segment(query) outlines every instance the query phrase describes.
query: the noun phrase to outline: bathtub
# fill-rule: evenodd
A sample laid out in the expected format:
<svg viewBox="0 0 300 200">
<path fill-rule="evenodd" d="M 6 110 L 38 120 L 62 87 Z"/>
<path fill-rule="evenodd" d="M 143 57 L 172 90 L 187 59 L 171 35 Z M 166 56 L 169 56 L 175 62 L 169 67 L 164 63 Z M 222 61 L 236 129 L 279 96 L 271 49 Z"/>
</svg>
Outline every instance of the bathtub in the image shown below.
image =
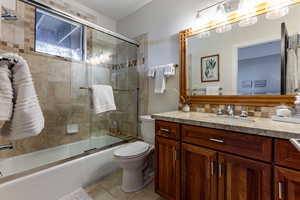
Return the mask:
<svg viewBox="0 0 300 200">
<path fill-rule="evenodd" d="M 0 199 L 15 200 L 56 200 L 69 193 L 81 187 L 84 187 L 113 172 L 118 169 L 118 167 L 113 158 L 113 152 L 121 146 L 111 147 L 111 148 L 88 155 L 41 170 L 35 172 L 0 184 Z M 74 156 L 79 154 L 91 147 L 96 148 L 101 148 L 101 145 L 113 144 L 121 140 L 120 139 L 108 136 L 103 136 L 87 140 L 40 151 L 11 158 L 0 161 L 0 168 L 3 174 L 7 176 L 50 163 Z"/>
</svg>

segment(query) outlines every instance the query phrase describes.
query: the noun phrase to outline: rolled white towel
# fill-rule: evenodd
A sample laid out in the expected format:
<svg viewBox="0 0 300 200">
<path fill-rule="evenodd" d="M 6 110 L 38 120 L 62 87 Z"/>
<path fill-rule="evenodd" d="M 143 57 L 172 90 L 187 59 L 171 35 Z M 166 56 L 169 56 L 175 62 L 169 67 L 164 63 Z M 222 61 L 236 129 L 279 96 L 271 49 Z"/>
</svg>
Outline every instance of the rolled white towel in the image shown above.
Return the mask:
<svg viewBox="0 0 300 200">
<path fill-rule="evenodd" d="M 13 92 L 11 80 L 11 73 L 7 65 L 4 65 L 0 66 L 0 110 L 0 120 L 3 121 L 8 121 L 10 120 L 12 116 L 13 106 L 13 101 L 12 103 L 13 97 Z"/>
<path fill-rule="evenodd" d="M 1 56 L 19 61 L 12 69 L 12 84 L 14 95 L 14 108 L 11 122 L 1 130 L 2 135 L 6 136 L 12 140 L 20 139 L 40 134 L 44 127 L 44 118 L 39 102 L 34 86 L 30 71 L 27 62 L 21 57 L 17 55 L 13 54 L 5 54 Z"/>
</svg>

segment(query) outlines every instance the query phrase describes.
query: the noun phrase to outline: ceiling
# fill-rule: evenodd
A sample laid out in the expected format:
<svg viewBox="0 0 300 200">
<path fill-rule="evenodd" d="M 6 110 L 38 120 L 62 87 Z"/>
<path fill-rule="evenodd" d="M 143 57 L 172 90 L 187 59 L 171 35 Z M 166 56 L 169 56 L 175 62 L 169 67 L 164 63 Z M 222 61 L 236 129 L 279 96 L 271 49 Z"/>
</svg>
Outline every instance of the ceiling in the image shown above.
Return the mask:
<svg viewBox="0 0 300 200">
<path fill-rule="evenodd" d="M 75 0 L 78 2 L 88 7 L 116 20 L 119 20 L 133 13 L 144 6 L 152 1 L 153 0 Z"/>
</svg>

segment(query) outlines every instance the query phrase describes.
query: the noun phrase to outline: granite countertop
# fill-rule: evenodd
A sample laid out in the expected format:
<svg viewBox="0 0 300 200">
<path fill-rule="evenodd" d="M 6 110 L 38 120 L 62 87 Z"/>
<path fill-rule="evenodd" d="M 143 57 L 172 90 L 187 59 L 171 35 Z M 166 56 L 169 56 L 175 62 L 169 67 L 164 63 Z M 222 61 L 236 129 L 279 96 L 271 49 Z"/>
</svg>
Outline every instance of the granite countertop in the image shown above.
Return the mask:
<svg viewBox="0 0 300 200">
<path fill-rule="evenodd" d="M 187 113 L 179 111 L 175 111 L 173 112 L 169 112 L 157 114 L 153 114 L 152 117 L 153 119 L 179 123 L 189 125 L 201 126 L 204 127 L 220 129 L 238 132 L 256 135 L 286 139 L 292 139 L 290 138 L 300 139 L 300 124 L 287 123 L 274 121 L 268 118 L 263 118 L 249 117 L 248 120 L 254 120 L 254 122 L 247 122 L 236 120 L 218 118 L 216 114 L 205 113 L 197 112 L 189 112 Z"/>
</svg>

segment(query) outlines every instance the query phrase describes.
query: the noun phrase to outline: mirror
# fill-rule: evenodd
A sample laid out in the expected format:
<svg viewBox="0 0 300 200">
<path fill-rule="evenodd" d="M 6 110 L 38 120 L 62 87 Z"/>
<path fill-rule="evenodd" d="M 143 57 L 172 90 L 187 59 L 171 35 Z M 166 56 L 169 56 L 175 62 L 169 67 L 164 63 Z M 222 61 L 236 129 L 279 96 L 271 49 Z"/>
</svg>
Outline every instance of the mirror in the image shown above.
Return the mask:
<svg viewBox="0 0 300 200">
<path fill-rule="evenodd" d="M 237 23 L 232 25 L 232 30 L 224 33 L 218 33 L 212 29 L 209 36 L 203 34 L 193 35 L 186 38 L 186 51 L 185 55 L 186 69 L 186 89 L 188 96 L 212 95 L 292 95 L 299 86 L 300 82 L 299 70 L 300 56 L 299 39 L 298 35 L 300 32 L 300 4 L 296 4 L 290 7 L 289 14 L 284 17 L 273 20 L 266 19 L 265 15 L 258 16 L 258 22 L 252 26 L 242 27 Z M 285 37 L 289 42 L 286 41 L 282 34 L 287 31 L 289 35 Z M 282 49 L 283 45 L 288 47 Z"/>
</svg>

